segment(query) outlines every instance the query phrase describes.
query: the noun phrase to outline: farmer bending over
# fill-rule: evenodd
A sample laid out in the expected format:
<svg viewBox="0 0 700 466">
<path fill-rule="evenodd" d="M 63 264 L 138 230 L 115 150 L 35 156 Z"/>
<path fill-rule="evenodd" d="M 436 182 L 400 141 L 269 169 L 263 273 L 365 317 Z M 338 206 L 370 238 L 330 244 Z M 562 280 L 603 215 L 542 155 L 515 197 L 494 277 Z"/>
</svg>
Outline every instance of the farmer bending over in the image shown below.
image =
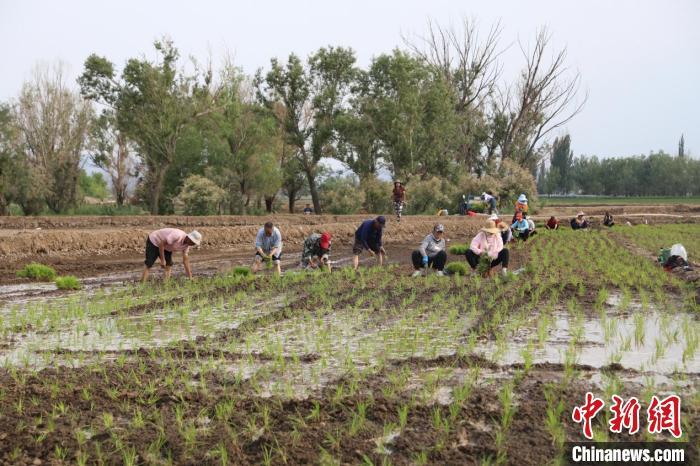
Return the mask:
<svg viewBox="0 0 700 466">
<path fill-rule="evenodd" d="M 262 228 L 260 228 L 256 236 L 255 244 L 256 250 L 255 259 L 252 268 L 252 273 L 257 273 L 263 261 L 272 261 L 275 267 L 277 276 L 281 275 L 281 267 L 280 260 L 282 252 L 282 237 L 278 228 L 274 226 L 273 222 L 266 222 Z"/>
<path fill-rule="evenodd" d="M 497 202 L 496 198 L 491 191 L 487 191 L 482 193 L 481 198 L 488 206 L 488 214 L 490 215 L 496 213 L 497 215 Z"/>
<path fill-rule="evenodd" d="M 494 221 L 489 220 L 476 236 L 472 239 L 470 247 L 466 253 L 466 259 L 472 269 L 476 269 L 483 255 L 486 254 L 491 261 L 488 275 L 492 275 L 493 270 L 499 263 L 502 267 L 502 273 L 506 275 L 509 259 L 509 251 L 504 247 L 500 233 L 502 232 L 496 226 Z"/>
<path fill-rule="evenodd" d="M 412 252 L 412 261 L 415 271 L 412 276 L 417 277 L 421 275 L 421 268 L 427 269 L 431 267 L 438 271 L 435 275 L 443 276 L 443 270 L 447 260 L 446 245 L 444 237 L 444 227 L 441 223 L 434 226 L 432 233 L 426 236 L 420 245 L 418 249 Z"/>
<path fill-rule="evenodd" d="M 177 251 L 181 251 L 183 255 L 183 263 L 187 275 L 191 280 L 192 274 L 188 255 L 190 246 L 200 246 L 202 235 L 196 230 L 188 234 L 181 230 L 173 228 L 164 228 L 152 232 L 147 236 L 145 248 L 145 268 L 143 272 L 141 281 L 146 282 L 150 269 L 158 258 L 160 261 L 160 267 L 164 269 L 164 277 L 166 280 L 170 277 L 172 264 L 172 252 Z"/>
<path fill-rule="evenodd" d="M 382 245 L 382 234 L 386 221 L 385 216 L 379 216 L 374 219 L 365 220 L 355 232 L 355 239 L 353 247 L 353 266 L 356 271 L 359 266 L 359 257 L 363 250 L 368 250 L 371 256 L 376 256 L 379 266 L 383 265 L 383 261 L 386 254 Z"/>
<path fill-rule="evenodd" d="M 325 232 L 321 234 L 313 233 L 305 239 L 301 259 L 301 267 L 307 269 L 315 269 L 324 265 L 327 267 L 328 272 L 331 272 L 331 265 L 329 257 L 331 242 L 331 233 Z"/>
<path fill-rule="evenodd" d="M 576 217 L 571 220 L 571 228 L 574 230 L 588 229 L 589 225 L 588 221 L 586 220 L 584 212 L 580 211 L 579 210 Z"/>
<path fill-rule="evenodd" d="M 604 216 L 603 223 L 604 226 L 610 227 L 614 226 L 615 222 L 614 224 L 613 216 L 607 211 L 606 211 Z"/>
<path fill-rule="evenodd" d="M 559 222 L 557 218 L 555 216 L 551 216 L 550 218 L 545 225 L 545 228 L 549 230 L 557 230 L 559 226 Z"/>
<path fill-rule="evenodd" d="M 512 229 L 516 238 L 521 240 L 526 241 L 530 235 L 530 226 L 528 222 L 524 217 L 522 212 L 517 212 L 515 222 L 511 225 L 511 229 Z"/>
</svg>

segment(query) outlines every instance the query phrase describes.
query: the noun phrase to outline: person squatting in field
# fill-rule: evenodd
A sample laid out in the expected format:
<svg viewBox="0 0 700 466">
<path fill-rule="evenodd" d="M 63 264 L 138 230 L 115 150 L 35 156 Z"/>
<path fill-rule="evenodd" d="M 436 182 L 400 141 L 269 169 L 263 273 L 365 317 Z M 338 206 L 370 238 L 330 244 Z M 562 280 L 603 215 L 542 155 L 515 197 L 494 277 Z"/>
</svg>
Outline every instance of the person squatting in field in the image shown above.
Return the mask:
<svg viewBox="0 0 700 466">
<path fill-rule="evenodd" d="M 331 272 L 331 264 L 329 255 L 331 246 L 331 235 L 328 231 L 321 234 L 317 233 L 313 233 L 304 240 L 301 258 L 301 267 L 305 269 L 315 269 L 326 265 L 328 272 Z"/>
<path fill-rule="evenodd" d="M 281 275 L 281 263 L 280 261 L 282 253 L 282 236 L 278 228 L 274 226 L 273 222 L 270 221 L 265 223 L 263 227 L 258 230 L 255 241 L 255 245 L 256 251 L 254 261 L 252 268 L 252 273 L 257 273 L 263 261 L 272 261 L 275 267 L 277 276 Z"/>
<path fill-rule="evenodd" d="M 406 191 L 401 181 L 397 180 L 394 183 L 394 187 L 392 193 L 392 198 L 394 210 L 396 216 L 398 221 L 401 222 L 402 211 L 406 201 Z"/>
<path fill-rule="evenodd" d="M 529 209 L 528 204 L 528 200 L 525 194 L 523 192 L 518 198 L 515 204 L 515 210 L 513 218 L 511 223 L 515 223 L 517 213 L 520 212 L 527 215 Z"/>
<path fill-rule="evenodd" d="M 447 259 L 446 246 L 446 242 L 444 238 L 444 227 L 441 223 L 434 226 L 432 233 L 425 237 L 417 249 L 412 252 L 412 261 L 415 271 L 412 277 L 417 277 L 421 275 L 421 268 L 427 270 L 431 267 L 437 271 L 435 275 L 442 276 Z"/>
<path fill-rule="evenodd" d="M 587 220 L 586 220 L 584 212 L 579 211 L 576 217 L 572 219 L 570 223 L 573 230 L 579 230 L 586 229 L 590 226 Z"/>
<path fill-rule="evenodd" d="M 500 264 L 502 267 L 502 273 L 506 275 L 509 259 L 509 251 L 504 246 L 501 235 L 501 231 L 492 220 L 488 220 L 486 224 L 472 240 L 469 248 L 466 253 L 466 259 L 472 269 L 476 269 L 484 253 L 491 261 L 488 274 L 491 275 L 495 267 Z"/>
<path fill-rule="evenodd" d="M 517 212 L 515 222 L 511 226 L 515 238 L 526 242 L 530 234 L 530 226 L 528 222 L 524 217 L 524 214 L 521 212 Z"/>
<path fill-rule="evenodd" d="M 386 254 L 382 244 L 382 233 L 386 223 L 385 216 L 379 216 L 374 219 L 364 220 L 355 233 L 355 238 L 353 246 L 353 266 L 356 271 L 359 266 L 359 257 L 363 250 L 369 251 L 370 255 L 377 257 L 378 265 L 383 265 L 384 258 Z"/>
<path fill-rule="evenodd" d="M 189 261 L 189 248 L 192 246 L 200 246 L 202 236 L 196 229 L 189 234 L 179 229 L 171 228 L 163 228 L 152 232 L 146 237 L 144 269 L 141 280 L 143 283 L 147 280 L 150 269 L 158 258 L 160 262 L 160 267 L 164 269 L 164 278 L 167 279 L 171 276 L 172 258 L 172 253 L 178 251 L 182 252 L 184 268 L 188 278 L 192 278 L 192 273 Z"/>
<path fill-rule="evenodd" d="M 557 230 L 559 227 L 559 223 L 558 219 L 554 216 L 551 216 L 550 218 L 545 225 L 545 228 L 549 230 Z"/>
<path fill-rule="evenodd" d="M 494 214 L 489 217 L 489 220 L 495 222 L 496 226 L 501 232 L 501 237 L 504 245 L 512 241 L 513 241 L 513 236 L 512 231 L 509 226 L 498 217 L 498 215 Z"/>
<path fill-rule="evenodd" d="M 610 228 L 615 224 L 613 217 L 608 211 L 606 211 L 604 217 L 603 221 L 603 225 Z"/>
</svg>

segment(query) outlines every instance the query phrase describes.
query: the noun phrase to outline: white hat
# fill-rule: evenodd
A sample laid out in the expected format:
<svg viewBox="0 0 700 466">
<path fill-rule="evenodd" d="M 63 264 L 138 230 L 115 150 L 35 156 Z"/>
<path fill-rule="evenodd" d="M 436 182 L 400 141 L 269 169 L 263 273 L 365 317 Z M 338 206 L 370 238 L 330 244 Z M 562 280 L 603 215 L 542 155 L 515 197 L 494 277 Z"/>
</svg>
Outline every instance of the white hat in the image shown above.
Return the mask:
<svg viewBox="0 0 700 466">
<path fill-rule="evenodd" d="M 201 242 L 202 236 L 198 231 L 194 230 L 188 234 L 187 233 L 187 237 L 196 245 L 194 246 L 199 246 Z"/>
<path fill-rule="evenodd" d="M 518 197 L 518 201 L 525 204 L 528 202 L 526 195 L 523 193 Z"/>
<path fill-rule="evenodd" d="M 444 232 L 445 230 L 445 228 L 443 224 L 436 224 L 434 227 L 434 231 L 437 232 Z"/>
<path fill-rule="evenodd" d="M 493 221 L 494 221 L 494 222 L 499 220 L 499 218 L 497 214 L 493 214 L 487 219 Z"/>
<path fill-rule="evenodd" d="M 579 211 L 577 214 L 577 217 L 581 217 L 585 216 L 585 215 L 583 211 Z"/>
</svg>

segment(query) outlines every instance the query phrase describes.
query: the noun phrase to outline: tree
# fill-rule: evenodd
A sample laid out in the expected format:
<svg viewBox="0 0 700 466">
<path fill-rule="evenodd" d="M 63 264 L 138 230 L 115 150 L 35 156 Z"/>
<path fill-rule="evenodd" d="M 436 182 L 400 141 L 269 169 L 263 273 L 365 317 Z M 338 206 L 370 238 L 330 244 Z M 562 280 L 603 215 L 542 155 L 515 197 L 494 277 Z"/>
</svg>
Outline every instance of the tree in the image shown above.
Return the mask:
<svg viewBox="0 0 700 466">
<path fill-rule="evenodd" d="M 81 168 L 79 178 L 79 192 L 82 197 L 90 197 L 102 200 L 108 197 L 109 193 L 107 183 L 99 171 L 89 175 Z"/>
<path fill-rule="evenodd" d="M 189 76 L 178 70 L 179 51 L 168 38 L 154 43 L 155 48 L 159 54 L 159 59 L 154 62 L 143 59 L 129 59 L 119 80 L 116 76 L 114 65 L 105 58 L 93 54 L 85 61 L 85 70 L 79 79 L 83 96 L 107 105 L 115 110 L 116 125 L 126 136 L 138 144 L 149 210 L 153 215 L 159 213 L 166 172 L 175 159 L 178 145 L 187 129 L 200 119 L 209 115 L 217 109 L 218 90 L 213 86 L 211 68 L 203 72 L 197 70 Z"/>
<path fill-rule="evenodd" d="M 226 196 L 226 192 L 218 186 L 213 181 L 198 175 L 192 175 L 185 180 L 181 191 L 174 202 L 182 207 L 184 215 L 211 215 L 220 213 L 220 207 Z"/>
<path fill-rule="evenodd" d="M 514 91 L 509 88 L 502 92 L 496 113 L 509 116 L 506 130 L 500 143 L 501 157 L 505 159 L 512 159 L 524 166 L 533 169 L 539 161 L 537 146 L 548 134 L 564 125 L 581 111 L 587 98 L 577 101 L 581 78 L 579 72 L 567 77 L 566 57 L 567 51 L 563 48 L 555 53 L 551 61 L 545 62 L 551 37 L 546 29 L 542 29 L 537 35 L 533 49 L 528 52 L 521 43 L 520 47 L 526 62 L 525 67 Z"/>
<path fill-rule="evenodd" d="M 678 146 L 678 157 L 681 158 L 685 157 L 685 148 L 684 135 L 682 134 L 679 141 Z"/>
<path fill-rule="evenodd" d="M 46 182 L 46 203 L 53 212 L 62 212 L 75 203 L 82 154 L 93 113 L 89 103 L 83 100 L 80 95 L 68 88 L 63 78 L 63 66 L 59 64 L 52 69 L 45 67 L 37 67 L 31 80 L 23 85 L 15 110 L 15 119 L 21 135 L 23 147 L 31 170 L 36 172 L 36 176 Z"/>
<path fill-rule="evenodd" d="M 362 87 L 364 103 L 363 107 L 381 144 L 381 157 L 394 176 L 404 178 L 415 173 L 423 178 L 433 174 L 445 176 L 451 172 L 451 155 L 456 134 L 456 122 L 450 92 L 443 81 L 436 78 L 428 67 L 420 60 L 396 49 L 391 55 L 382 55 L 374 59 Z"/>
<path fill-rule="evenodd" d="M 330 47 L 320 49 L 309 57 L 306 67 L 294 53 L 290 55 L 285 66 L 276 59 L 271 59 L 271 68 L 265 76 L 259 71 L 256 79 L 259 100 L 268 107 L 284 129 L 286 142 L 295 147 L 294 157 L 298 160 L 299 166 L 306 176 L 316 214 L 321 213 L 321 205 L 317 185 L 318 168 L 321 158 L 332 155 L 334 150 L 332 144 L 336 136 L 335 123 L 337 116 L 342 112 L 345 99 L 356 73 L 354 52 L 350 49 L 339 47 Z"/>
<path fill-rule="evenodd" d="M 556 176 L 556 182 L 553 183 L 554 191 L 565 194 L 571 191 L 572 185 L 570 174 L 573 162 L 573 152 L 570 148 L 570 143 L 571 139 L 569 134 L 560 138 L 556 138 L 552 146 L 550 172 L 552 176 Z"/>
<path fill-rule="evenodd" d="M 123 132 L 116 127 L 116 121 L 112 112 L 104 111 L 96 120 L 91 132 L 90 158 L 94 165 L 103 170 L 109 177 L 113 194 L 117 205 L 122 207 L 127 199 L 130 180 L 135 176 L 136 163 L 133 153 L 133 148 Z"/>
</svg>

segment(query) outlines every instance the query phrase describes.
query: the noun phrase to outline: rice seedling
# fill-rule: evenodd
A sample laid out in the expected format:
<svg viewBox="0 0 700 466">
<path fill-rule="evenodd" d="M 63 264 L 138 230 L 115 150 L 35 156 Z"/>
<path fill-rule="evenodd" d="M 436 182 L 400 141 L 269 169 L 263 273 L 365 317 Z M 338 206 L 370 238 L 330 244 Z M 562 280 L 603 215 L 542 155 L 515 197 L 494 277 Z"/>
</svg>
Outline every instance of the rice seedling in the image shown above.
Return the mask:
<svg viewBox="0 0 700 466">
<path fill-rule="evenodd" d="M 16 272 L 17 277 L 26 278 L 37 281 L 53 281 L 56 277 L 56 271 L 52 267 L 34 262 L 24 266 L 22 269 Z"/>
<path fill-rule="evenodd" d="M 77 290 L 81 288 L 80 281 L 74 276 L 60 276 L 55 279 L 55 283 L 57 288 L 63 290 Z"/>
</svg>

